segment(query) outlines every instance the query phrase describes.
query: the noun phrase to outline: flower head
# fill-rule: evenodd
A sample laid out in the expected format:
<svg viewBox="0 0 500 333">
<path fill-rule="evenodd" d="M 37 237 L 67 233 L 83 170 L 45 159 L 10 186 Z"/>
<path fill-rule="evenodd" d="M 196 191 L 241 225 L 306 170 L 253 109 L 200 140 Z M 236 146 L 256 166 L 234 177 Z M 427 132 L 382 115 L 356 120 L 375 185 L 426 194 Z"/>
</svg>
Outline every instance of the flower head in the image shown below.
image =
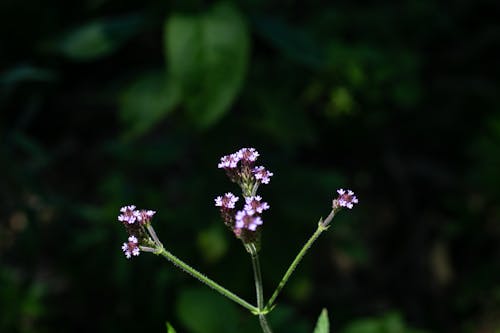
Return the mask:
<svg viewBox="0 0 500 333">
<path fill-rule="evenodd" d="M 230 192 L 229 192 L 222 196 L 218 196 L 215 200 L 215 206 L 223 208 L 232 209 L 236 208 L 235 207 L 235 203 L 239 200 L 239 198 Z"/>
<path fill-rule="evenodd" d="M 258 213 L 260 214 L 265 210 L 269 209 L 270 207 L 267 202 L 261 202 L 262 197 L 258 196 L 253 196 L 249 197 L 245 198 L 246 203 L 244 207 L 244 210 L 252 214 Z"/>
<path fill-rule="evenodd" d="M 337 192 L 339 194 L 338 198 L 334 200 L 333 204 L 333 208 L 346 207 L 349 209 L 353 209 L 353 204 L 357 204 L 358 200 L 353 191 L 349 190 L 345 191 L 344 189 L 338 189 Z"/>
<path fill-rule="evenodd" d="M 133 254 L 133 256 L 137 256 L 140 254 L 140 250 L 138 245 L 138 241 L 136 237 L 135 236 L 131 236 L 128 238 L 128 242 L 124 243 L 123 242 L 122 249 L 125 255 L 129 260 Z"/>
<path fill-rule="evenodd" d="M 236 219 L 235 228 L 238 229 L 247 229 L 253 231 L 255 231 L 257 227 L 258 226 L 263 224 L 262 219 L 258 216 L 256 216 L 245 210 L 241 210 L 243 211 L 238 211 L 235 218 Z"/>
<path fill-rule="evenodd" d="M 221 157 L 218 167 L 223 169 L 230 180 L 235 183 L 241 188 L 243 197 L 245 201 L 241 210 L 236 210 L 236 204 L 239 198 L 230 193 L 215 198 L 215 206 L 220 207 L 220 211 L 222 219 L 227 227 L 233 232 L 236 237 L 240 239 L 246 244 L 252 243 L 259 244 L 260 240 L 261 231 L 258 227 L 264 223 L 259 215 L 270 208 L 268 202 L 262 202 L 262 198 L 257 195 L 257 190 L 262 183 L 267 184 L 270 182 L 270 177 L 274 175 L 262 166 L 255 167 L 255 163 L 260 155 L 256 148 L 242 148 L 232 154 Z"/>
<path fill-rule="evenodd" d="M 220 163 L 218 164 L 218 168 L 229 169 L 234 169 L 238 166 L 237 165 L 241 158 L 239 154 L 237 153 L 233 153 L 235 154 L 232 154 L 224 156 L 220 159 Z"/>
<path fill-rule="evenodd" d="M 138 217 L 137 215 L 137 220 L 142 224 L 147 224 L 149 223 L 156 212 L 157 211 L 149 210 L 140 210 L 139 213 Z"/>
<path fill-rule="evenodd" d="M 262 166 L 257 166 L 259 167 L 255 167 L 252 171 L 254 175 L 255 179 L 256 179 L 262 183 L 264 184 L 268 184 L 270 181 L 270 177 L 273 176 L 273 173 L 267 170 Z"/>
<path fill-rule="evenodd" d="M 118 217 L 118 221 L 125 222 L 129 224 L 134 224 L 136 220 L 139 220 L 140 212 L 134 209 L 137 207 L 134 205 L 128 205 L 130 206 L 125 206 L 120 209 L 121 214 Z"/>
<path fill-rule="evenodd" d="M 260 154 L 257 152 L 255 148 L 242 148 L 235 154 L 242 160 L 248 162 L 255 162 Z"/>
</svg>

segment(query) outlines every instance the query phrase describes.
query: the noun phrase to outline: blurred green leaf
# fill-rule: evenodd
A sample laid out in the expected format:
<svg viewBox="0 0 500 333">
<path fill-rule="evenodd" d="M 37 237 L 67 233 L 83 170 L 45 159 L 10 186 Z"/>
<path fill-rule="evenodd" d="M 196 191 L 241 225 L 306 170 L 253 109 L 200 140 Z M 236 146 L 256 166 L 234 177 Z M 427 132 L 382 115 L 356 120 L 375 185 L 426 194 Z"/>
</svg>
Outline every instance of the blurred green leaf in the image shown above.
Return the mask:
<svg viewBox="0 0 500 333">
<path fill-rule="evenodd" d="M 184 326 L 192 333 L 220 333 L 225 332 L 232 333 L 238 331 L 237 326 L 238 321 L 237 316 L 237 312 L 235 306 L 223 297 L 212 290 L 199 288 L 186 289 L 181 292 L 179 296 L 176 308 L 178 316 Z"/>
<path fill-rule="evenodd" d="M 361 318 L 356 320 L 347 326 L 342 332 L 345 333 L 424 333 L 424 331 L 414 329 L 406 326 L 400 314 L 396 312 L 389 312 L 384 315 L 379 317 L 369 318 Z"/>
<path fill-rule="evenodd" d="M 310 324 L 299 315 L 292 307 L 282 303 L 269 313 L 268 318 L 271 326 L 275 332 L 299 333 L 310 332 Z"/>
<path fill-rule="evenodd" d="M 326 309 L 323 309 L 319 317 L 315 328 L 314 333 L 329 333 L 329 324 L 328 313 Z"/>
<path fill-rule="evenodd" d="M 175 83 L 182 87 L 184 102 L 188 112 L 195 123 L 201 127 L 207 127 L 214 123 L 227 112 L 240 90 L 246 73 L 249 50 L 249 33 L 245 22 L 241 14 L 231 4 L 219 3 L 205 13 L 198 15 L 172 14 L 165 23 L 165 52 L 170 73 Z"/>
<path fill-rule="evenodd" d="M 225 231 L 221 228 L 221 224 L 218 223 L 213 225 L 209 228 L 200 232 L 197 239 L 197 244 L 203 256 L 206 261 L 212 262 L 216 261 L 222 257 L 227 251 L 228 246 L 227 241 L 227 235 Z"/>
<path fill-rule="evenodd" d="M 6 266 L 0 266 L 0 307 L 3 311 L 0 311 L 0 330 L 11 332 L 36 332 L 35 328 L 41 318 L 46 314 L 47 310 L 46 305 L 44 301 L 47 293 L 47 286 L 43 281 L 29 280 L 24 280 L 17 272 Z M 22 326 L 22 330 L 18 329 Z"/>
<path fill-rule="evenodd" d="M 173 328 L 171 324 L 167 322 L 166 324 L 167 332 L 168 333 L 176 333 L 175 329 Z"/>
<path fill-rule="evenodd" d="M 352 96 L 348 89 L 344 87 L 336 87 L 331 93 L 330 102 L 330 106 L 329 111 L 334 115 L 347 114 L 351 113 L 354 105 L 354 101 Z"/>
<path fill-rule="evenodd" d="M 316 68 L 324 66 L 325 62 L 322 50 L 308 34 L 304 29 L 300 29 L 289 26 L 288 24 L 279 19 L 262 15 L 255 18 L 253 22 L 255 23 L 256 31 L 262 35 L 266 39 L 274 46 L 280 50 L 286 55 L 297 62 Z"/>
<path fill-rule="evenodd" d="M 52 81 L 57 78 L 57 74 L 53 71 L 49 69 L 36 67 L 29 65 L 19 65 L 8 70 L 0 75 L 0 85 L 14 85 L 24 81 L 43 81 L 41 82 Z"/>
<path fill-rule="evenodd" d="M 375 320 L 365 319 L 363 320 L 357 320 L 349 325 L 343 332 L 344 333 L 383 333 L 383 331 L 381 331 L 379 322 Z"/>
<path fill-rule="evenodd" d="M 295 276 L 293 280 L 288 283 L 288 287 L 286 291 L 287 296 L 297 302 L 303 302 L 310 296 L 313 289 L 311 278 L 308 276 L 299 276 Z"/>
<path fill-rule="evenodd" d="M 66 56 L 74 60 L 81 61 L 92 60 L 110 54 L 122 45 L 126 41 L 140 30 L 144 22 L 143 16 L 134 14 L 117 18 L 96 20 L 81 26 L 67 33 L 58 44 L 56 48 Z"/>
<path fill-rule="evenodd" d="M 125 137 L 134 137 L 144 133 L 173 110 L 180 100 L 180 92 L 177 86 L 167 79 L 161 70 L 156 72 L 145 74 L 124 89 L 119 98 L 120 112 L 120 117 L 126 128 L 124 133 Z"/>
</svg>

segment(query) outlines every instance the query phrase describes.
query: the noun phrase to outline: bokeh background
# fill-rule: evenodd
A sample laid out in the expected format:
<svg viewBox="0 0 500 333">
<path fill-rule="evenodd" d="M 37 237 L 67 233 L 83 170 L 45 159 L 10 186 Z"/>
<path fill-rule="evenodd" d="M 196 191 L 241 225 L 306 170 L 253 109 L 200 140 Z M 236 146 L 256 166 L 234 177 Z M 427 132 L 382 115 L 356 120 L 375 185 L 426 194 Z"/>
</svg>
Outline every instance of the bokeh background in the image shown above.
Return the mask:
<svg viewBox="0 0 500 333">
<path fill-rule="evenodd" d="M 261 256 L 265 290 L 269 296 L 300 247 L 314 230 L 319 217 L 327 215 L 337 187 L 354 189 L 361 203 L 353 210 L 340 213 L 331 229 L 318 240 L 281 295 L 269 318 L 276 332 L 310 333 L 323 306 L 328 309 L 335 333 L 462 332 L 500 332 L 500 140 L 499 85 L 500 9 L 497 1 L 346 1 L 162 1 L 158 0 L 2 1 L 0 5 L 0 150 L 0 331 L 5 333 L 70 332 L 164 332 L 167 320 L 180 332 L 259 332 L 256 318 L 172 266 L 162 258 L 146 254 L 127 261 L 119 248 L 127 235 L 116 219 L 120 207 L 128 203 L 158 211 L 153 224 L 169 250 L 248 300 L 254 300 L 251 264 L 239 241 L 226 231 L 213 204 L 214 196 L 237 189 L 216 166 L 221 156 L 243 147 L 256 147 L 261 154 L 260 162 L 276 174 L 269 185 L 262 188 L 262 195 L 272 208 L 266 215 Z"/>
</svg>

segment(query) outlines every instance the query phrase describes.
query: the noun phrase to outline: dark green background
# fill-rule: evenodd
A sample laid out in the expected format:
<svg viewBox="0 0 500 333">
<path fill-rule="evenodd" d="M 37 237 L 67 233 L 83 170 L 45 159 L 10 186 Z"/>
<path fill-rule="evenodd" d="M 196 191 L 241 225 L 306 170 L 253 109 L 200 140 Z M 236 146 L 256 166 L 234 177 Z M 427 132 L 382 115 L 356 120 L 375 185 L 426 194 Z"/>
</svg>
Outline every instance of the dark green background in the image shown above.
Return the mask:
<svg viewBox="0 0 500 333">
<path fill-rule="evenodd" d="M 0 171 L 0 332 L 163 332 L 167 320 L 180 332 L 258 332 L 257 319 L 159 258 L 146 253 L 128 262 L 119 248 L 127 235 L 116 218 L 119 208 L 127 203 L 158 211 L 153 225 L 168 249 L 251 302 L 255 300 L 250 262 L 240 243 L 225 230 L 212 201 L 217 194 L 237 190 L 216 167 L 220 157 L 242 147 L 256 147 L 261 154 L 260 162 L 276 174 L 260 193 L 272 207 L 264 216 L 262 255 L 265 294 L 270 294 L 300 247 L 314 230 L 319 217 L 327 215 L 337 187 L 354 189 L 361 203 L 353 210 L 340 213 L 330 230 L 318 240 L 281 295 L 270 319 L 276 332 L 310 333 L 322 308 L 327 307 L 334 332 L 353 333 L 442 332 L 500 332 L 500 142 L 499 83 L 500 11 L 496 1 L 335 1 L 243 1 L 235 3 L 204 1 L 129 1 L 107 0 L 67 1 L 4 1 L 0 4 Z"/>
</svg>

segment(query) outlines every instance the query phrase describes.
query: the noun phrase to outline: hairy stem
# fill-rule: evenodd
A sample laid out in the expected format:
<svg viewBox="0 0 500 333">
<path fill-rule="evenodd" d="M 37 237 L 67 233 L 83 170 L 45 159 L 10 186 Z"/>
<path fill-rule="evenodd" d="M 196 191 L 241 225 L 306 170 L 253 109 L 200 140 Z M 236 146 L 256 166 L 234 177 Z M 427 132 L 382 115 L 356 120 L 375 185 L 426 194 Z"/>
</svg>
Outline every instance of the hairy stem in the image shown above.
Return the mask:
<svg viewBox="0 0 500 333">
<path fill-rule="evenodd" d="M 264 333 L 272 333 L 272 331 L 270 327 L 264 314 L 260 313 L 262 314 L 259 314 L 259 321 L 262 329 Z"/>
<path fill-rule="evenodd" d="M 328 229 L 329 225 L 335 214 L 333 209 L 325 220 L 320 219 L 318 223 L 318 227 L 314 233 L 305 244 L 295 258 L 284 275 L 282 279 L 273 294 L 264 308 L 264 312 L 270 311 L 272 309 L 274 302 L 281 291 L 294 271 L 297 266 L 303 258 L 311 246 L 316 240 L 322 232 Z"/>
<path fill-rule="evenodd" d="M 272 333 L 272 331 L 263 312 L 264 308 L 264 300 L 262 278 L 260 264 L 258 253 L 254 243 L 249 244 L 244 245 L 251 256 L 254 275 L 255 285 L 256 289 L 257 305 L 259 312 L 259 321 L 263 332 L 268 333 Z"/>
<path fill-rule="evenodd" d="M 168 251 L 161 247 L 155 254 L 161 255 L 171 262 L 176 266 L 180 268 L 203 283 L 217 291 L 224 296 L 239 304 L 253 313 L 259 313 L 259 309 L 244 300 L 238 296 L 204 275 L 181 260 Z"/>
</svg>

